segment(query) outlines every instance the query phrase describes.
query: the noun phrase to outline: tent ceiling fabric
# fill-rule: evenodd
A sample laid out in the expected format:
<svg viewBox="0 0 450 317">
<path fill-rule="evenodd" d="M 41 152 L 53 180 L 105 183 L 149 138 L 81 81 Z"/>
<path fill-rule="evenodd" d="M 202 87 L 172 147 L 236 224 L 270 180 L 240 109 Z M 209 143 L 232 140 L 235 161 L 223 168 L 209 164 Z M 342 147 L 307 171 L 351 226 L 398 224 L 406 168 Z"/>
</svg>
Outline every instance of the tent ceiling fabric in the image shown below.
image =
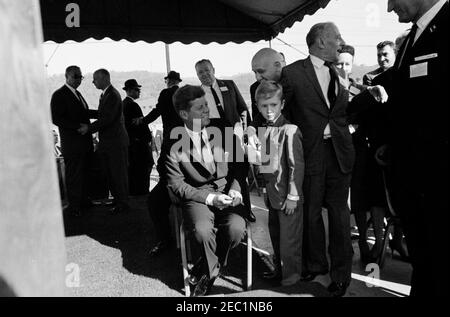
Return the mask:
<svg viewBox="0 0 450 317">
<path fill-rule="evenodd" d="M 89 38 L 102 39 L 106 37 L 116 40 L 125 39 L 132 42 L 141 40 L 150 43 L 161 41 L 166 43 L 181 42 L 187 44 L 194 42 L 199 42 L 205 44 L 213 42 L 222 43 L 231 42 L 240 43 L 247 41 L 269 40 L 275 37 L 297 21 L 301 21 L 305 15 L 312 15 L 320 8 L 324 8 L 331 0 L 113 0 L 40 0 L 42 18 L 45 41 L 53 41 L 60 43 L 70 40 L 80 42 Z M 71 3 L 79 5 L 80 21 L 80 26 L 71 28 L 66 25 L 66 19 L 73 11 L 66 11 L 66 6 Z"/>
</svg>

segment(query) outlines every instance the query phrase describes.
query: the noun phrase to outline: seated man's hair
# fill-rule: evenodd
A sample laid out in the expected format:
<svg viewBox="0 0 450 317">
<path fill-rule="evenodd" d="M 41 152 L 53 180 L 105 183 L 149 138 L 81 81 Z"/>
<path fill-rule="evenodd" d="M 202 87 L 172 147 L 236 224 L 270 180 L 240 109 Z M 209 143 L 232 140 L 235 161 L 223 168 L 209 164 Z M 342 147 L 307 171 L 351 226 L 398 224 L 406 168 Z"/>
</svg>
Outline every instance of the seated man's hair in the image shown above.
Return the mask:
<svg viewBox="0 0 450 317">
<path fill-rule="evenodd" d="M 182 110 L 189 111 L 191 107 L 191 103 L 190 102 L 196 99 L 203 97 L 205 93 L 202 87 L 198 86 L 189 85 L 185 85 L 177 90 L 173 96 L 173 104 L 176 111 L 178 114 Z"/>
<path fill-rule="evenodd" d="M 265 80 L 260 83 L 255 93 L 255 99 L 257 102 L 261 99 L 266 100 L 271 98 L 275 96 L 278 96 L 282 101 L 283 99 L 283 89 L 281 85 L 274 81 L 265 81 Z"/>
<path fill-rule="evenodd" d="M 340 51 L 340 53 L 347 53 L 353 56 L 354 58 L 355 54 L 355 48 L 353 46 L 349 45 L 343 45 Z"/>
</svg>

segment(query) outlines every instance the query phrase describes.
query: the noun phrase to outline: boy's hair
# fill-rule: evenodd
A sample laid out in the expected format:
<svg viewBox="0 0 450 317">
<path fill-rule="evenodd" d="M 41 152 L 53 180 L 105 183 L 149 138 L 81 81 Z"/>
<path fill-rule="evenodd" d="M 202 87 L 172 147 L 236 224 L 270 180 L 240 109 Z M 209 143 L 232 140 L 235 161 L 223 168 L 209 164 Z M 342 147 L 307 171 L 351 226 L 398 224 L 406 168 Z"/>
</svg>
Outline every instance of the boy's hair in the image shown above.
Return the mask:
<svg viewBox="0 0 450 317">
<path fill-rule="evenodd" d="M 284 96 L 283 95 L 283 89 L 281 85 L 274 81 L 267 81 L 265 80 L 260 83 L 255 93 L 255 99 L 257 103 L 261 99 L 267 100 L 275 96 L 276 95 L 281 99 L 279 100 L 283 100 Z"/>
<path fill-rule="evenodd" d="M 191 103 L 190 102 L 196 99 L 203 97 L 205 93 L 202 87 L 198 86 L 189 85 L 185 85 L 177 90 L 173 96 L 172 100 L 175 109 L 178 114 L 182 110 L 189 111 L 191 107 Z"/>
<path fill-rule="evenodd" d="M 340 51 L 340 53 L 347 53 L 353 56 L 354 58 L 355 54 L 355 48 L 353 46 L 349 45 L 343 45 Z"/>
</svg>

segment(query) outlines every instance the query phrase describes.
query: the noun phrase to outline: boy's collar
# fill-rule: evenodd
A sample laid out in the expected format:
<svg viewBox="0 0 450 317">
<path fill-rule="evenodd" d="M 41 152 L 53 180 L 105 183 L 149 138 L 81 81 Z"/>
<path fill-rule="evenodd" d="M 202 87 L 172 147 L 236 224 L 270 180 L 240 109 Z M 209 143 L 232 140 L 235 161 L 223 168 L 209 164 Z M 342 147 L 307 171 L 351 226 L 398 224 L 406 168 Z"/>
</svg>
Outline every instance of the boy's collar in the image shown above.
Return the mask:
<svg viewBox="0 0 450 317">
<path fill-rule="evenodd" d="M 280 126 L 284 124 L 284 116 L 280 113 L 277 118 L 273 121 L 272 122 L 267 120 L 265 120 L 264 126 Z"/>
</svg>

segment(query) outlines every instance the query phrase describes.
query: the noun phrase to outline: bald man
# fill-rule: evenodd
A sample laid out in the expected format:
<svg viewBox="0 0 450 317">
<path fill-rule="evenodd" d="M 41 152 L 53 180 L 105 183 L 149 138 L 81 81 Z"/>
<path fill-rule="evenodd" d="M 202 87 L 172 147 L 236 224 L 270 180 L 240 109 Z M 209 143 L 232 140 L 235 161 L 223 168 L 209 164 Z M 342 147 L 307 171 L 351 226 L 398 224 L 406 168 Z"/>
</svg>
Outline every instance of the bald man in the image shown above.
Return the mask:
<svg viewBox="0 0 450 317">
<path fill-rule="evenodd" d="M 251 97 L 252 109 L 251 117 L 253 122 L 255 117 L 258 113 L 258 109 L 256 104 L 255 95 L 256 90 L 262 80 L 269 80 L 277 82 L 280 80 L 281 76 L 282 69 L 285 65 L 285 61 L 284 56 L 280 53 L 270 48 L 263 48 L 257 52 L 254 56 L 252 60 L 252 70 L 255 74 L 256 82 L 250 86 L 250 93 Z"/>
<path fill-rule="evenodd" d="M 98 69 L 93 76 L 93 83 L 97 89 L 102 90 L 98 112 L 98 120 L 88 125 L 83 124 L 79 131 L 82 134 L 99 132 L 99 149 L 110 187 L 110 191 L 114 197 L 115 206 L 111 211 L 113 214 L 129 210 L 128 197 L 128 152 L 129 138 L 125 127 L 122 100 L 118 90 L 111 85 L 110 73 L 104 69 Z"/>
</svg>

